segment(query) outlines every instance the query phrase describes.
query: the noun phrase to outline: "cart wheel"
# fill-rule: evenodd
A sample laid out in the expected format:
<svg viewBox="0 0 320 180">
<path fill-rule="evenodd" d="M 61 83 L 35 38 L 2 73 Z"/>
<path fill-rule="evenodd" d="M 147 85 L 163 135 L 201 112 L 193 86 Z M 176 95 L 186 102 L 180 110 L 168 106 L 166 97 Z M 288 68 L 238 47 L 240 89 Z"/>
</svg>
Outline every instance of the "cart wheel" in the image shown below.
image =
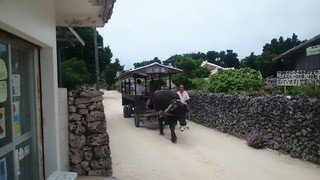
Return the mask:
<svg viewBox="0 0 320 180">
<path fill-rule="evenodd" d="M 135 127 L 140 127 L 140 119 L 139 115 L 136 115 L 134 118 Z"/>
<path fill-rule="evenodd" d="M 128 118 L 129 117 L 128 114 L 128 105 L 124 105 L 123 108 L 123 112 L 124 118 Z"/>
<path fill-rule="evenodd" d="M 127 106 L 128 110 L 127 108 L 128 113 L 127 111 L 128 114 L 128 117 L 131 117 L 132 111 L 132 106 L 133 105 L 129 104 Z"/>
</svg>

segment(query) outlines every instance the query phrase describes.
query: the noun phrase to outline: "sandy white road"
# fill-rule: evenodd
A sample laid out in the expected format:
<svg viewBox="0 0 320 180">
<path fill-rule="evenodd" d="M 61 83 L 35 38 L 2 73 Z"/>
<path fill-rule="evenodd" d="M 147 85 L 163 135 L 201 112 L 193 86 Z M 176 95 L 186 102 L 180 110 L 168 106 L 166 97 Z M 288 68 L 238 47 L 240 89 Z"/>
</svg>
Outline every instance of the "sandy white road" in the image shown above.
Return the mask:
<svg viewBox="0 0 320 180">
<path fill-rule="evenodd" d="M 268 149 L 261 150 L 257 150 L 247 147 L 245 141 L 216 131 L 191 122 L 189 122 L 190 129 L 183 132 L 176 130 L 178 139 L 176 144 L 171 143 L 170 138 L 170 132 L 168 128 L 165 129 L 165 136 L 160 136 L 156 123 L 143 125 L 139 128 L 134 127 L 133 118 L 123 118 L 121 102 L 121 95 L 115 91 L 107 91 L 104 96 L 104 102 L 108 125 L 108 130 L 110 137 L 114 175 L 117 179 L 124 180 L 178 180 L 182 179 L 189 180 L 209 179 L 216 180 L 259 180 L 320 180 L 320 168 L 310 163 L 298 160 Z"/>
</svg>

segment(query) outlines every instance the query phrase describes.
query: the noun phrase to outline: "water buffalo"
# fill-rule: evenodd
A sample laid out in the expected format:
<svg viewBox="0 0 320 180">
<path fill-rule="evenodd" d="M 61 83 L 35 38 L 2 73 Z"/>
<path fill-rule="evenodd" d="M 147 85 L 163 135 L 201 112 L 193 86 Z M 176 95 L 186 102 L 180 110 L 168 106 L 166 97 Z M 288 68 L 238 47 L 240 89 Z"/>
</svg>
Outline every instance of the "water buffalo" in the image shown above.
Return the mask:
<svg viewBox="0 0 320 180">
<path fill-rule="evenodd" d="M 163 128 L 163 122 L 164 122 L 169 125 L 171 132 L 171 140 L 173 143 L 176 142 L 177 138 L 175 132 L 175 126 L 177 125 L 177 121 L 179 121 L 181 126 L 185 126 L 186 124 L 186 120 L 187 106 L 186 104 L 181 102 L 178 95 L 175 91 L 165 90 L 159 90 L 161 91 L 156 91 L 153 96 L 153 101 L 154 109 L 159 112 L 160 112 L 160 116 L 158 118 L 159 123 L 160 127 L 160 135 L 164 135 Z"/>
</svg>

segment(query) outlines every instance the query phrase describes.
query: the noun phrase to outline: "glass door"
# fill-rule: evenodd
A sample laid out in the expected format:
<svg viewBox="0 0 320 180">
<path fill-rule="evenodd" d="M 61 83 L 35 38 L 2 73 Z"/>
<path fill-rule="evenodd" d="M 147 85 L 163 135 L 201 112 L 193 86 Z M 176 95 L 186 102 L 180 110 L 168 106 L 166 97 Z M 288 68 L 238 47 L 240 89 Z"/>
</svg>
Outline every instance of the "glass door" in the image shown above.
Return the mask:
<svg viewBox="0 0 320 180">
<path fill-rule="evenodd" d="M 11 113 L 10 90 L 9 71 L 8 73 L 9 65 L 9 51 L 8 44 L 3 43 L 2 44 L 0 40 L 0 179 L 2 180 L 10 179 L 14 179 L 14 159 L 13 150 L 14 146 L 13 145 L 12 130 Z"/>
<path fill-rule="evenodd" d="M 4 39 L 2 43 L 0 35 L 0 180 L 13 179 L 29 180 L 38 179 L 38 157 L 37 152 L 38 144 L 36 136 L 37 136 L 37 125 L 36 105 L 35 107 L 36 100 L 35 73 L 35 51 L 39 50 L 34 46 L 25 42 L 15 39 Z"/>
</svg>

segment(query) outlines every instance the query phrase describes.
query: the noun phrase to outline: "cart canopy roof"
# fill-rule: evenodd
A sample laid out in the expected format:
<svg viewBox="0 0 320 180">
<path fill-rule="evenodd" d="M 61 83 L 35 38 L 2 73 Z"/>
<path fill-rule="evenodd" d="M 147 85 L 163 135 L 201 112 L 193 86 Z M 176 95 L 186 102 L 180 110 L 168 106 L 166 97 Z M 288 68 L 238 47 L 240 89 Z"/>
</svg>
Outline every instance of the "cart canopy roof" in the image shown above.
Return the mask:
<svg viewBox="0 0 320 180">
<path fill-rule="evenodd" d="M 144 66 L 128 71 L 125 72 L 119 75 L 116 79 L 121 80 L 131 78 L 141 78 L 148 77 L 152 75 L 161 74 L 161 77 L 165 77 L 170 75 L 175 74 L 182 72 L 182 70 L 180 69 L 169 66 L 163 65 L 156 62 L 145 66 Z"/>
</svg>

